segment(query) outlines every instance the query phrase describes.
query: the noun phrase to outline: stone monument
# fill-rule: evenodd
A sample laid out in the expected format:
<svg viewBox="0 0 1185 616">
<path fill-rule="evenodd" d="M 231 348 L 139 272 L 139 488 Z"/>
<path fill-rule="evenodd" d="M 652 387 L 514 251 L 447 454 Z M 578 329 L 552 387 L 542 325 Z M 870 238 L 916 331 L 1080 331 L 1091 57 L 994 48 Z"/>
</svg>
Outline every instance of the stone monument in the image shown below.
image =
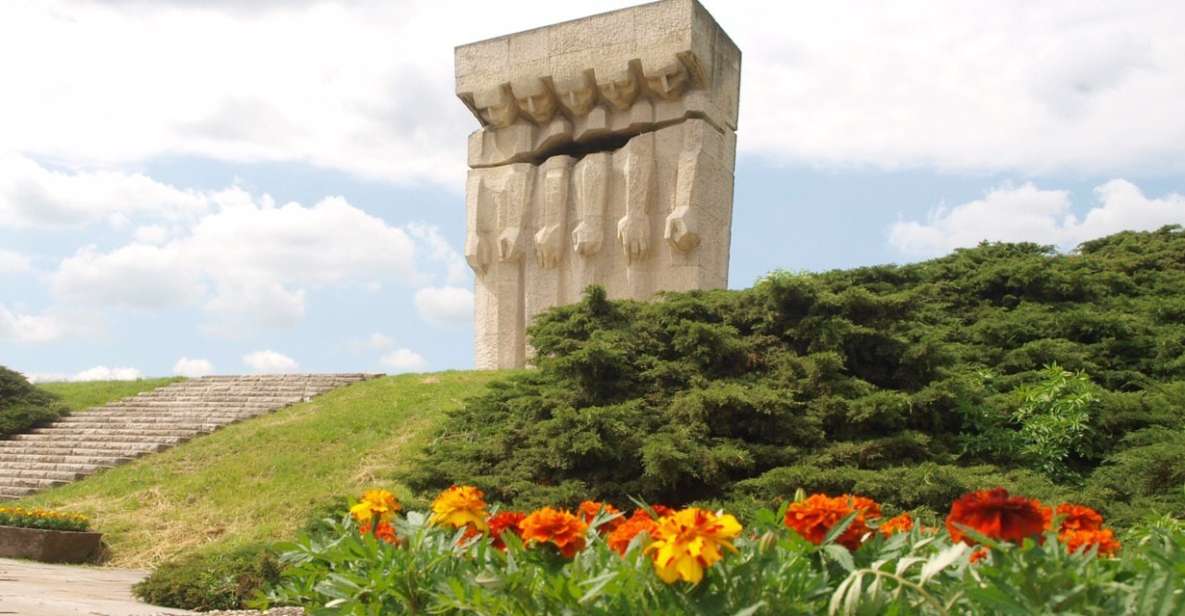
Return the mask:
<svg viewBox="0 0 1185 616">
<path fill-rule="evenodd" d="M 648 299 L 657 292 L 726 287 L 729 258 L 741 52 L 696 0 L 665 0 L 460 46 L 455 51 L 456 92 L 482 126 L 469 136 L 465 257 L 475 272 L 476 367 L 482 369 L 523 367 L 530 357 L 524 330 L 533 317 L 550 307 L 576 302 L 588 285 L 602 285 L 611 299 Z"/>
</svg>

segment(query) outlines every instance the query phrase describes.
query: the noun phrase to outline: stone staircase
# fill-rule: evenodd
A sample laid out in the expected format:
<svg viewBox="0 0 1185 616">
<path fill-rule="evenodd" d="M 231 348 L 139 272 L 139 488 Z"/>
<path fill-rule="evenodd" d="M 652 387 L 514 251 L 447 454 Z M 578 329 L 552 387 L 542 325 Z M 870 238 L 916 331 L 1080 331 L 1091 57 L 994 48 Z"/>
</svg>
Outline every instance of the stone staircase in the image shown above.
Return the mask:
<svg viewBox="0 0 1185 616">
<path fill-rule="evenodd" d="M 186 380 L 92 409 L 74 413 L 45 426 L 0 441 L 0 501 L 16 499 L 37 491 L 78 480 L 105 468 L 116 466 L 148 453 L 161 451 L 234 422 L 272 412 L 292 404 L 305 401 L 330 390 L 377 376 L 365 374 L 335 374 L 331 375 L 283 375 L 215 376 Z"/>
</svg>

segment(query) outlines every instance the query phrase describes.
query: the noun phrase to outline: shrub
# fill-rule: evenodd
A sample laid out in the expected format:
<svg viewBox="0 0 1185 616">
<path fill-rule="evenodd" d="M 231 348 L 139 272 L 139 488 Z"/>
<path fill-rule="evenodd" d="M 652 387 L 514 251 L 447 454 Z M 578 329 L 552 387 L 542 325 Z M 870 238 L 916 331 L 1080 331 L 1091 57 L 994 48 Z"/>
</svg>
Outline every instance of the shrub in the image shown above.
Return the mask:
<svg viewBox="0 0 1185 616">
<path fill-rule="evenodd" d="M 1088 485 L 1092 505 L 1120 513 L 1125 524 L 1139 519 L 1131 507 L 1175 506 L 1181 486 L 1166 479 L 1130 491 L 1113 488 L 1100 470 L 1144 464 L 1174 479 L 1176 465 L 1167 448 L 1124 457 L 1137 444 L 1126 436 L 1144 430 L 1185 431 L 1185 325 L 1177 318 L 1185 288 L 1185 233 L 1177 226 L 1153 232 L 1127 232 L 1086 243 L 1070 256 L 1034 244 L 985 244 L 928 262 L 811 274 L 773 273 L 747 290 L 670 293 L 649 302 L 609 301 L 602 289 L 592 288 L 580 304 L 555 308 L 535 319 L 529 330 L 539 369 L 506 379 L 452 415 L 419 464 L 403 477 L 415 490 L 428 491 L 471 481 L 501 501 L 521 507 L 550 503 L 574 504 L 586 496 L 623 504 L 631 496 L 669 503 L 713 502 L 744 508 L 785 497 L 794 486 L 868 485 L 891 507 L 933 506 L 957 490 L 1020 482 L 1043 500 Z"/>
<path fill-rule="evenodd" d="M 145 602 L 166 607 L 203 611 L 240 608 L 266 586 L 279 580 L 280 566 L 275 554 L 268 546 L 250 545 L 227 552 L 219 551 L 193 554 L 158 566 L 151 575 L 132 588 L 135 595 Z"/>
<path fill-rule="evenodd" d="M 0 437 L 22 432 L 41 424 L 47 423 L 67 413 L 67 408 L 53 395 L 32 385 L 19 373 L 0 365 Z"/>
</svg>

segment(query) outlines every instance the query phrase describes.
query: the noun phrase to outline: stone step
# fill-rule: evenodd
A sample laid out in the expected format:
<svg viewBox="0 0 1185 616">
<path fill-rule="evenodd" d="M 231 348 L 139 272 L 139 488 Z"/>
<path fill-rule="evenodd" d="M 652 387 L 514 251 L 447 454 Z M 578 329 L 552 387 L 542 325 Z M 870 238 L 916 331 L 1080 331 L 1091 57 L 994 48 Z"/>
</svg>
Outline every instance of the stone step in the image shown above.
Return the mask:
<svg viewBox="0 0 1185 616">
<path fill-rule="evenodd" d="M 149 436 L 132 440 L 126 439 L 113 440 L 100 437 L 89 437 L 77 435 L 64 436 L 51 434 L 41 434 L 25 433 L 10 436 L 8 442 L 16 442 L 25 444 L 40 443 L 69 446 L 80 446 L 101 443 L 108 448 L 117 447 L 123 445 L 134 445 L 149 442 L 161 444 L 175 444 L 183 441 L 183 437 L 161 436 Z"/>
<path fill-rule="evenodd" d="M 16 487 L 0 486 L 0 500 L 16 500 L 28 495 L 36 491 L 34 488 L 24 487 Z"/>
<path fill-rule="evenodd" d="M 42 428 L 37 428 L 32 431 L 47 429 L 58 431 L 66 429 L 79 430 L 114 428 L 133 430 L 138 429 L 150 430 L 159 429 L 174 429 L 198 431 L 214 429 L 221 426 L 223 422 L 190 422 L 172 421 L 162 418 L 149 421 L 130 421 L 120 418 L 112 418 L 106 421 L 87 420 L 83 418 L 77 418 L 73 421 L 65 421 L 68 417 L 56 421 Z"/>
<path fill-rule="evenodd" d="M 127 428 L 115 425 L 96 428 L 58 427 L 51 426 L 32 430 L 30 434 L 39 434 L 52 435 L 63 438 L 80 437 L 128 437 L 132 438 L 147 437 L 167 437 L 190 438 L 196 435 L 210 432 L 213 429 L 201 431 L 176 428 L 165 424 L 161 426 L 150 428 Z"/>
<path fill-rule="evenodd" d="M 66 480 L 24 477 L 12 477 L 0 476 L 0 488 L 23 488 L 44 489 L 64 485 L 70 482 Z"/>
<path fill-rule="evenodd" d="M 135 452 L 139 453 L 160 451 L 170 446 L 166 443 L 160 443 L 146 440 L 132 443 L 119 442 L 92 441 L 81 444 L 70 442 L 38 441 L 0 441 L 0 459 L 10 454 L 76 455 L 106 455 L 123 456 L 123 452 Z"/>
<path fill-rule="evenodd" d="M 93 466 L 99 468 L 114 466 L 132 461 L 135 457 L 120 457 L 109 452 L 105 455 L 52 455 L 23 453 L 19 454 L 4 452 L 1 464 L 10 463 L 14 464 L 25 463 L 59 465 L 67 467 L 74 466 Z"/>
<path fill-rule="evenodd" d="M 36 471 L 59 472 L 90 473 L 114 465 L 45 462 L 13 460 L 7 459 L 0 461 L 0 475 L 13 471 Z"/>
<path fill-rule="evenodd" d="M 0 467 L 0 482 L 10 479 L 37 479 L 58 480 L 68 482 L 77 480 L 87 476 L 88 472 L 81 470 L 71 470 L 25 469 L 4 467 Z"/>
</svg>

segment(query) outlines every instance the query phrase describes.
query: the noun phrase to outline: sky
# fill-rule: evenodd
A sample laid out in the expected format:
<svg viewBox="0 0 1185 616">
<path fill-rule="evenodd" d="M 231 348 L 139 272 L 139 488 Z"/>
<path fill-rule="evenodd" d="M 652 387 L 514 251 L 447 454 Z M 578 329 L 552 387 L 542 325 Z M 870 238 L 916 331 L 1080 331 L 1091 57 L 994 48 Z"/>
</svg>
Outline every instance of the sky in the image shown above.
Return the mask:
<svg viewBox="0 0 1185 616">
<path fill-rule="evenodd" d="M 471 0 L 327 1 L 279 0 L 5 0 L 0 12 L 0 363 L 41 381 L 277 372 L 411 372 L 472 368 L 472 274 L 463 260 L 465 139 L 478 124 L 453 94 L 452 48 L 461 44 L 634 4 L 615 0 L 475 2 Z M 743 51 L 730 288 L 745 288 L 770 270 L 812 271 L 922 260 L 985 241 L 1032 241 L 1069 251 L 1082 241 L 1122 230 L 1185 224 L 1185 65 L 1185 2 L 1006 1 L 910 2 L 702 1 Z"/>
</svg>

